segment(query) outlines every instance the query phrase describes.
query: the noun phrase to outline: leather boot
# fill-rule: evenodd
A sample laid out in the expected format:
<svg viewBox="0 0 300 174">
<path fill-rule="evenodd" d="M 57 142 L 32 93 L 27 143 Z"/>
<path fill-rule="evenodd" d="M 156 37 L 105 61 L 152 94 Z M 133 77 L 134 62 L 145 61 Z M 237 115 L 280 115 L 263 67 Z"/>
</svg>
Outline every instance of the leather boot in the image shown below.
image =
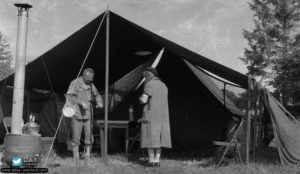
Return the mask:
<svg viewBox="0 0 300 174">
<path fill-rule="evenodd" d="M 85 148 L 85 159 L 90 159 L 91 155 L 91 146 L 90 145 L 86 145 Z"/>
<path fill-rule="evenodd" d="M 72 148 L 73 152 L 73 159 L 79 159 L 79 146 L 73 146 L 73 150 Z"/>
</svg>

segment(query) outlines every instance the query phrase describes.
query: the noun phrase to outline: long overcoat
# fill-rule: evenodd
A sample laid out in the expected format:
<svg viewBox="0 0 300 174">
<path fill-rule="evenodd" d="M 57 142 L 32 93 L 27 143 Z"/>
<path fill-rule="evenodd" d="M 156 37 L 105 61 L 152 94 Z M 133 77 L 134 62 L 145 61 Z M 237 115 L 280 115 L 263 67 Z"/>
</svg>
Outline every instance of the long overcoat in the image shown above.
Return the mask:
<svg viewBox="0 0 300 174">
<path fill-rule="evenodd" d="M 169 118 L 168 95 L 168 89 L 164 83 L 160 79 L 156 77 L 145 83 L 144 90 L 144 94 L 147 94 L 149 97 L 148 102 L 144 105 L 143 116 L 148 122 L 142 122 L 141 129 L 141 148 L 161 148 L 159 147 L 172 148 L 171 142 L 170 129 Z"/>
</svg>

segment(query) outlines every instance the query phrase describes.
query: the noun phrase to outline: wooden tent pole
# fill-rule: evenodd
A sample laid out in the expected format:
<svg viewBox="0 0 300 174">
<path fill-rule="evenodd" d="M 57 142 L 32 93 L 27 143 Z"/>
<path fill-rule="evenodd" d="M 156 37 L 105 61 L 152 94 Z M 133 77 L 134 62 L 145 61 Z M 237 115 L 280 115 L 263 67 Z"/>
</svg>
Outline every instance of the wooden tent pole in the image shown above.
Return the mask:
<svg viewBox="0 0 300 174">
<path fill-rule="evenodd" d="M 253 88 L 252 83 L 252 76 L 248 76 L 248 81 L 247 98 L 247 107 L 246 111 L 247 115 L 247 124 L 246 141 L 246 156 L 245 154 L 246 160 L 246 165 L 250 164 L 249 163 L 250 146 L 251 140 L 250 138 L 251 134 L 251 93 L 250 95 L 251 91 L 252 86 Z"/>
<path fill-rule="evenodd" d="M 223 101 L 225 108 L 226 106 L 226 82 L 224 82 L 223 96 Z"/>
<path fill-rule="evenodd" d="M 262 121 L 264 116 L 263 113 L 263 106 L 261 102 L 259 102 L 258 111 L 259 118 L 258 123 L 259 127 L 258 125 L 258 140 L 257 145 L 259 150 L 261 149 L 262 143 L 262 134 L 263 126 Z"/>
<path fill-rule="evenodd" d="M 257 116 L 258 116 L 257 112 L 257 108 L 255 105 L 255 109 L 254 111 L 255 113 L 253 123 L 253 133 L 252 137 L 253 135 L 252 148 L 253 153 L 252 156 L 254 161 L 255 161 L 256 155 L 257 139 Z"/>
<path fill-rule="evenodd" d="M 258 92 L 257 99 L 255 105 L 255 111 L 253 127 L 254 127 L 253 134 L 253 158 L 254 162 L 256 158 L 256 151 L 258 143 L 258 123 L 257 119 L 258 120 L 259 113 L 260 101 L 259 103 L 260 97 L 260 91 L 256 91 Z"/>
<path fill-rule="evenodd" d="M 109 11 L 107 7 L 106 16 L 107 14 L 106 19 L 106 56 L 105 73 L 105 106 L 105 110 L 104 127 L 104 152 L 103 156 L 106 161 L 107 158 L 107 147 L 108 135 L 107 137 L 108 126 L 107 121 L 108 123 L 108 97 L 109 93 L 108 89 L 109 83 Z"/>
</svg>

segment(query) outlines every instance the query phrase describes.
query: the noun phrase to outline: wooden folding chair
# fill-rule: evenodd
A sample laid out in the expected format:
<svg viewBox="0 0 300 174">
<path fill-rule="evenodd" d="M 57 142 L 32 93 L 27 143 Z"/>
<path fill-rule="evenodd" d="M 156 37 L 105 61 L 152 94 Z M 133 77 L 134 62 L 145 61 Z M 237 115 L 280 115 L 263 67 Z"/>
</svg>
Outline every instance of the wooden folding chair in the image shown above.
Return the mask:
<svg viewBox="0 0 300 174">
<path fill-rule="evenodd" d="M 137 129 L 136 133 L 132 135 L 131 137 L 132 133 L 129 133 L 129 140 L 130 142 L 128 148 L 128 152 L 132 150 L 133 146 L 136 142 L 140 141 L 141 128 L 141 124 L 137 122 L 130 122 L 129 124 L 129 128 L 130 130 L 135 129 Z"/>
<path fill-rule="evenodd" d="M 213 144 L 219 146 L 223 146 L 222 150 L 220 152 L 215 159 L 217 166 L 220 166 L 224 159 L 225 159 L 225 155 L 226 155 L 230 147 L 231 147 L 235 148 L 235 152 L 236 152 L 239 159 L 241 163 L 243 163 L 242 160 L 241 155 L 239 149 L 240 145 L 241 146 L 237 139 L 237 134 L 239 130 L 242 126 L 243 122 L 243 120 L 241 117 L 235 124 L 232 132 L 229 136 L 226 142 L 218 141 L 214 141 Z"/>
<path fill-rule="evenodd" d="M 130 125 L 130 127 L 137 130 L 133 135 L 134 136 L 130 136 L 129 134 L 129 138 L 130 144 L 129 142 L 128 152 L 132 152 L 132 151 L 134 144 L 139 143 L 140 143 L 141 137 L 141 123 L 139 122 L 131 122 Z M 145 160 L 146 156 L 143 149 L 141 148 L 139 148 L 137 152 L 139 155 L 140 153 Z"/>
</svg>

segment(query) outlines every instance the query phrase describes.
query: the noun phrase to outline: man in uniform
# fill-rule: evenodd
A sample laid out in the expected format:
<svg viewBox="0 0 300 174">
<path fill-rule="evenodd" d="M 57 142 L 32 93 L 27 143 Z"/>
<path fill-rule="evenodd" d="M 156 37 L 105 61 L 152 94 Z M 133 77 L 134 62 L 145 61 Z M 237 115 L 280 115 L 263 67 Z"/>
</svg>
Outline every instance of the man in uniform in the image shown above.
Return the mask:
<svg viewBox="0 0 300 174">
<path fill-rule="evenodd" d="M 93 102 L 96 102 L 96 107 L 103 108 L 103 102 L 101 96 L 96 88 L 92 82 L 95 74 L 91 68 L 87 68 L 83 71 L 82 76 L 72 81 L 69 87 L 67 94 L 67 102 L 72 103 L 75 107 L 76 112 L 75 113 L 72 120 L 72 142 L 73 158 L 79 159 L 79 148 L 82 130 L 84 129 L 85 137 L 84 144 L 85 142 L 85 158 L 88 159 L 90 158 L 91 147 L 93 142 L 92 141 L 93 137 L 92 136 L 92 117 Z"/>
</svg>

